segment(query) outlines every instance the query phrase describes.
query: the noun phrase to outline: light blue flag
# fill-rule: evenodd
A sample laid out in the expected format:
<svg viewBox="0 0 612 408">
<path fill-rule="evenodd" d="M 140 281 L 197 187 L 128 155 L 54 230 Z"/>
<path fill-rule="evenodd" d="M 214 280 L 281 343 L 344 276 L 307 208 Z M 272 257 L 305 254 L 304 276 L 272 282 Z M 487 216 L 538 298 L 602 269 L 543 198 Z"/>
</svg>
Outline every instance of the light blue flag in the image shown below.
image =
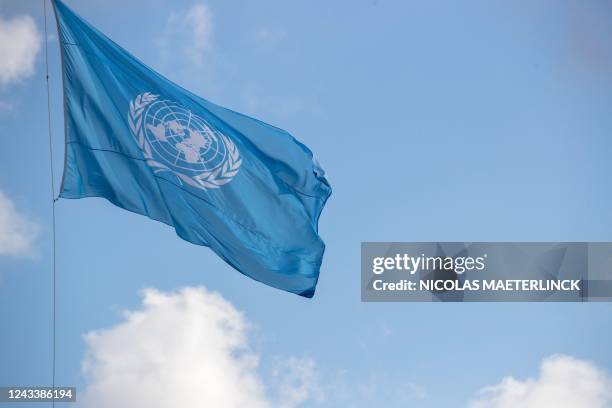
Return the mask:
<svg viewBox="0 0 612 408">
<path fill-rule="evenodd" d="M 229 264 L 242 273 L 267 285 L 312 298 L 318 278 L 325 246 L 318 233 L 318 218 L 331 192 L 330 186 L 310 150 L 283 130 L 211 103 L 174 84 L 139 61 L 74 13 L 59 0 L 54 0 L 62 51 L 66 134 L 66 159 L 60 196 L 64 198 L 104 197 L 117 206 L 173 226 L 180 237 L 192 243 L 209 247 Z"/>
</svg>

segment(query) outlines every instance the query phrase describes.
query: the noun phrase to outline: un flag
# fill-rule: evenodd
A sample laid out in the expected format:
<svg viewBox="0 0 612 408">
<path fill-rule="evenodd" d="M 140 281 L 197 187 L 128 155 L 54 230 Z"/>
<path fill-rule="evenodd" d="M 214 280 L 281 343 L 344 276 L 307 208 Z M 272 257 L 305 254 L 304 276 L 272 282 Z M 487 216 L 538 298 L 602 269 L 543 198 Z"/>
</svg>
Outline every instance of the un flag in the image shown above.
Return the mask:
<svg viewBox="0 0 612 408">
<path fill-rule="evenodd" d="M 207 246 L 238 271 L 265 284 L 311 298 L 318 279 L 325 246 L 318 233 L 318 218 L 331 192 L 330 186 L 310 150 L 283 130 L 211 103 L 174 84 L 143 64 L 70 10 L 59 0 L 54 2 L 62 50 L 66 136 L 66 158 L 60 196 L 64 198 L 104 197 L 117 206 L 172 226 L 180 237 L 195 244 Z"/>
</svg>

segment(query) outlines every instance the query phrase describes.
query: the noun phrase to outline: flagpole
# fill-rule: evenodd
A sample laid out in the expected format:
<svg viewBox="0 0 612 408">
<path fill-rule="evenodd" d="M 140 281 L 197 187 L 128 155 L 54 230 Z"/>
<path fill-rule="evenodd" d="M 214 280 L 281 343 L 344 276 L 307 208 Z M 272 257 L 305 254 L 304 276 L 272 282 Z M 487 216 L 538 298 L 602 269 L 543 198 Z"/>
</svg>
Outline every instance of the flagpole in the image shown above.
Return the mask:
<svg viewBox="0 0 612 408">
<path fill-rule="evenodd" d="M 54 169 L 52 138 L 51 111 L 49 74 L 48 51 L 47 9 L 47 0 L 43 0 L 44 24 L 45 60 L 45 75 L 47 99 L 47 113 L 50 165 L 50 174 L 52 217 L 52 387 L 53 391 L 52 396 L 55 396 L 56 358 L 56 220 L 55 207 L 57 200 L 55 196 Z M 55 407 L 55 398 L 52 398 L 52 407 Z"/>
</svg>

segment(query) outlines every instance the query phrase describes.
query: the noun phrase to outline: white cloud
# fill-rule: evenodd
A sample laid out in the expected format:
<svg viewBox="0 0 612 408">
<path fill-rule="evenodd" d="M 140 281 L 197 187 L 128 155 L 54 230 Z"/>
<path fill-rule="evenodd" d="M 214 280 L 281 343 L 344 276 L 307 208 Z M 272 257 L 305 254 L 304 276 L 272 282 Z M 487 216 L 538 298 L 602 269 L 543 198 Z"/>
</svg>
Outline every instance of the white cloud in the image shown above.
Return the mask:
<svg viewBox="0 0 612 408">
<path fill-rule="evenodd" d="M 274 406 L 280 408 L 286 408 L 297 407 L 309 400 L 320 404 L 324 399 L 323 390 L 319 380 L 319 376 L 316 364 L 312 359 L 304 358 L 290 357 L 290 358 L 279 362 L 273 371 L 272 377 L 272 382 L 277 391 Z"/>
<path fill-rule="evenodd" d="M 271 356 L 264 370 L 259 367 L 260 356 L 249 347 L 249 321 L 220 295 L 201 288 L 186 288 L 172 294 L 150 289 L 143 291 L 143 304 L 135 310 L 124 312 L 122 321 L 111 327 L 86 334 L 86 355 L 82 364 L 87 385 L 79 398 L 81 408 L 172 408 L 176 407 L 255 408 L 340 407 L 405 406 L 406 402 L 428 398 L 426 391 L 417 384 L 395 377 L 371 373 L 364 379 L 358 375 L 347 378 L 348 371 L 322 373 L 313 359 L 306 357 L 285 357 Z"/>
<path fill-rule="evenodd" d="M 607 408 L 612 407 L 612 380 L 606 373 L 590 362 L 563 355 L 556 355 L 543 360 L 540 369 L 539 377 L 520 380 L 510 377 L 503 379 L 499 384 L 481 389 L 478 398 L 470 403 L 471 408 L 581 408 Z"/>
<path fill-rule="evenodd" d="M 5 85 L 13 82 L 17 82 L 30 76 L 34 73 L 35 60 L 41 46 L 41 36 L 34 21 L 30 16 L 25 15 L 15 17 L 11 19 L 4 19 L 0 16 L 0 85 Z"/>
<path fill-rule="evenodd" d="M 187 288 L 175 293 L 165 293 L 150 289 L 144 291 L 142 307 L 138 310 L 124 312 L 124 321 L 110 328 L 89 333 L 85 336 L 87 352 L 83 365 L 87 386 L 80 399 L 83 407 L 90 408 L 105 407 L 128 408 L 213 407 L 217 408 L 250 407 L 295 407 L 311 398 L 310 393 L 316 385 L 315 367 L 309 361 L 291 358 L 275 372 L 283 379 L 275 392 L 269 393 L 258 371 L 258 355 L 249 349 L 247 332 L 249 325 L 244 316 L 222 297 L 203 288 Z M 269 394 L 279 395 L 280 400 L 270 398 Z"/>
<path fill-rule="evenodd" d="M 31 253 L 32 245 L 38 233 L 39 228 L 36 224 L 30 221 L 18 212 L 13 202 L 0 191 L 0 255 L 25 255 Z"/>
<path fill-rule="evenodd" d="M 192 64 L 198 66 L 202 64 L 204 60 L 205 53 L 212 49 L 212 40 L 214 28 L 213 14 L 209 7 L 203 3 L 198 3 L 185 10 L 172 12 L 169 16 L 162 37 L 157 40 L 163 59 L 169 61 L 179 60 L 185 57 Z"/>
</svg>

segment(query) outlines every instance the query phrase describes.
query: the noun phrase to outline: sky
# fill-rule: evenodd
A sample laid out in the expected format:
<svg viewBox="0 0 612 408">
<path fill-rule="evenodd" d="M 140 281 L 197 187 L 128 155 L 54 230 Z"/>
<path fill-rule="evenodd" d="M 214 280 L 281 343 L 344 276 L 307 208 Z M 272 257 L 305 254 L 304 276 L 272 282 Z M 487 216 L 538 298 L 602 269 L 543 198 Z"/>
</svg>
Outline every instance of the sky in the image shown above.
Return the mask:
<svg viewBox="0 0 612 408">
<path fill-rule="evenodd" d="M 191 0 L 65 1 L 68 6 L 155 70 L 206 99 L 286 129 L 316 152 L 334 190 L 320 220 L 320 232 L 327 246 L 316 295 L 309 300 L 262 285 L 234 271 L 209 250 L 181 240 L 170 227 L 115 207 L 101 198 L 57 201 L 57 385 L 78 386 L 78 407 L 147 407 L 196 406 L 241 407 L 538 407 L 612 407 L 612 305 L 605 303 L 423 303 L 363 304 L 360 300 L 360 242 L 370 241 L 612 241 L 611 137 L 612 127 L 612 6 L 600 1 L 364 1 L 312 2 Z M 54 192 L 57 196 L 63 161 L 62 93 L 58 41 L 51 12 L 45 36 L 41 1 L 0 0 L 0 363 L 0 385 L 42 385 L 51 383 L 52 225 L 44 50 L 49 52 Z"/>
</svg>

